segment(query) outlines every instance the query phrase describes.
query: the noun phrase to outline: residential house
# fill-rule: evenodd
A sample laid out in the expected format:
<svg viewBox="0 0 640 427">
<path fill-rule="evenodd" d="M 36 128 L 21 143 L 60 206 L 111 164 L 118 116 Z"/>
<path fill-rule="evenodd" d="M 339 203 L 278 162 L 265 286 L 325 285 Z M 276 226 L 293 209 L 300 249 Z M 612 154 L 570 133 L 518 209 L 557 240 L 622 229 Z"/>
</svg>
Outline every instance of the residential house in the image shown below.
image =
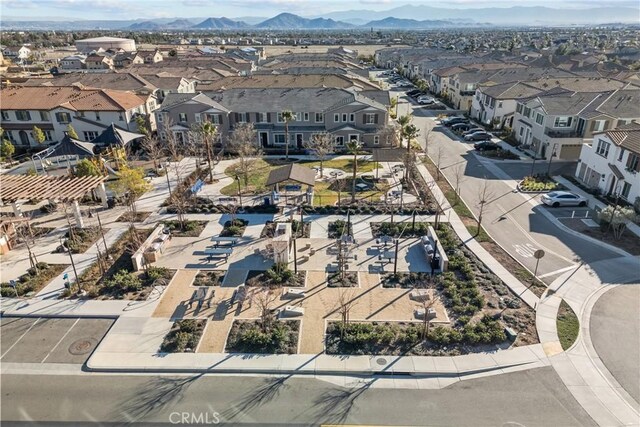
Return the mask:
<svg viewBox="0 0 640 427">
<path fill-rule="evenodd" d="M 86 62 L 87 56 L 80 54 L 73 55 L 67 56 L 61 59 L 58 69 L 59 72 L 77 71 L 82 70 L 86 68 Z"/>
<path fill-rule="evenodd" d="M 590 143 L 594 133 L 611 129 L 621 124 L 629 123 L 634 120 L 640 120 L 640 112 L 637 107 L 640 103 L 640 88 L 629 85 L 627 88 L 605 92 L 577 92 L 558 87 L 529 98 L 523 99 L 517 102 L 513 129 L 516 140 L 540 157 L 556 156 L 561 159 L 574 160 L 579 158 L 583 143 Z"/>
<path fill-rule="evenodd" d="M 575 174 L 576 178 L 589 187 L 599 190 L 602 194 L 614 197 L 618 197 L 627 202 L 633 204 L 640 196 L 640 123 L 634 122 L 610 130 L 593 134 L 593 143 L 589 145 L 585 144 L 582 148 Z"/>
<path fill-rule="evenodd" d="M 2 53 L 5 57 L 18 59 L 19 60 L 24 60 L 28 59 L 31 54 L 31 49 L 24 45 L 19 46 L 8 46 L 4 48 Z"/>
<path fill-rule="evenodd" d="M 141 57 L 143 60 L 145 64 L 152 64 L 157 63 L 163 61 L 163 56 L 158 48 L 154 50 L 150 50 L 146 51 L 141 50 L 137 52 L 137 55 Z"/>
<path fill-rule="evenodd" d="M 116 54 L 113 58 L 114 66 L 117 68 L 121 68 L 128 67 L 134 64 L 144 64 L 145 62 L 143 57 L 137 52 L 127 52 L 123 53 Z"/>
<path fill-rule="evenodd" d="M 60 141 L 64 138 L 68 125 L 72 125 L 81 140 L 90 141 L 112 123 L 125 130 L 137 131 L 137 124 L 135 119 L 139 114 L 147 118 L 150 114 L 149 107 L 156 107 L 149 98 L 131 92 L 102 89 L 90 89 L 73 86 L 61 87 L 33 86 L 31 87 L 11 87 L 0 91 L 0 99 L 2 126 L 5 131 L 5 136 L 17 145 L 26 148 L 37 144 L 32 135 L 33 126 L 37 126 L 44 132 L 46 139 L 45 143 L 49 144 Z"/>
<path fill-rule="evenodd" d="M 523 82 L 516 82 L 514 83 L 509 83 L 481 86 L 476 89 L 472 103 L 470 115 L 475 119 L 486 125 L 493 125 L 498 128 L 505 126 L 513 128 L 513 122 L 518 99 L 531 97 L 544 91 L 539 88 Z"/>
<path fill-rule="evenodd" d="M 284 120 L 281 113 L 287 109 L 295 113 L 295 119 L 288 123 L 289 133 L 289 145 L 293 148 L 303 148 L 303 142 L 308 140 L 314 132 L 329 132 L 334 135 L 337 147 L 343 147 L 348 140 L 356 139 L 371 147 L 384 147 L 386 143 L 377 136 L 378 129 L 388 122 L 388 113 L 385 105 L 358 92 L 334 88 L 269 88 L 261 89 L 252 88 L 248 89 L 230 89 L 213 95 L 213 99 L 203 94 L 168 94 L 158 114 L 157 120 L 161 129 L 161 137 L 165 136 L 167 119 L 171 125 L 171 130 L 179 138 L 185 139 L 185 133 L 195 124 L 210 120 L 219 126 L 219 132 L 224 142 L 237 123 L 254 123 L 257 134 L 257 142 L 264 148 L 283 148 L 287 144 Z M 183 133 L 179 137 L 176 132 Z"/>
<path fill-rule="evenodd" d="M 114 69 L 113 61 L 110 57 L 96 54 L 92 54 L 87 57 L 85 61 L 85 65 L 87 70 L 98 71 L 105 71 Z"/>
</svg>

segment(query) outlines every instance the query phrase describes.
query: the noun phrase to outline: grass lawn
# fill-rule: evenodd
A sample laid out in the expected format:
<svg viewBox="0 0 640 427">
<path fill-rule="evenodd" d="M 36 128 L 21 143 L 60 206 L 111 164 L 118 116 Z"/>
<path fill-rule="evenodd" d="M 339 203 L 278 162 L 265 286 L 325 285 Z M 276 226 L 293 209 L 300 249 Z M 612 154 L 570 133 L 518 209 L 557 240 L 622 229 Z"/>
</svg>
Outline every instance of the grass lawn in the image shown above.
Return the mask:
<svg viewBox="0 0 640 427">
<path fill-rule="evenodd" d="M 353 169 L 353 159 L 342 158 L 344 159 L 335 159 L 325 160 L 323 164 L 323 168 L 339 169 L 347 173 L 352 173 Z M 378 162 L 363 160 L 358 160 L 357 165 L 357 173 L 364 173 L 371 172 L 380 167 Z M 300 162 L 300 164 L 311 168 L 320 166 L 320 161 L 311 161 L 307 162 Z"/>
<path fill-rule="evenodd" d="M 571 347 L 577 338 L 579 333 L 579 322 L 576 315 L 567 303 L 563 300 L 559 308 L 557 320 L 557 333 L 563 350 L 566 350 Z"/>
</svg>

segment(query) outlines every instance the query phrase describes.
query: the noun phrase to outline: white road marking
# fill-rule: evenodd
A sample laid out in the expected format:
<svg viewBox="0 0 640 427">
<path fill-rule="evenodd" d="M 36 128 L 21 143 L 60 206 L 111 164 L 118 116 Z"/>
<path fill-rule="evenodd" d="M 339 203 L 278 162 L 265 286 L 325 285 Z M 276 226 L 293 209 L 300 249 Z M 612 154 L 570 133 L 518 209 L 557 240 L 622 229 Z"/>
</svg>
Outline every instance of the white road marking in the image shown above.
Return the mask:
<svg viewBox="0 0 640 427">
<path fill-rule="evenodd" d="M 1 358 L 5 356 L 17 343 L 21 341 L 21 340 L 35 325 L 41 319 L 39 318 L 38 318 L 19 338 L 14 344 L 10 346 L 8 350 L 3 353 L 0 357 Z"/>
<path fill-rule="evenodd" d="M 575 268 L 576 264 L 570 266 L 553 271 L 540 275 L 536 276 L 540 279 L 548 277 L 566 272 Z"/>
<path fill-rule="evenodd" d="M 44 363 L 46 360 L 50 355 L 58 346 L 70 332 L 79 321 L 80 319 L 79 317 L 73 324 L 65 333 L 56 344 L 48 353 L 45 357 L 40 363 Z"/>
</svg>

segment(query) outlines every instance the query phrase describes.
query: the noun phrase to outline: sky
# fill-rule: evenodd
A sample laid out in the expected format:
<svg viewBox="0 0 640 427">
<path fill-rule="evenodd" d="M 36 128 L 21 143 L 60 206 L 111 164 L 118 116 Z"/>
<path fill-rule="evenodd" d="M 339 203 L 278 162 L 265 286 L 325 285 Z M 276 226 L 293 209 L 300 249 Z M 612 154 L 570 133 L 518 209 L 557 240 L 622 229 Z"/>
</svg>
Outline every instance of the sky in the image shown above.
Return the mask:
<svg viewBox="0 0 640 427">
<path fill-rule="evenodd" d="M 315 16 L 337 11 L 364 9 L 377 11 L 386 10 L 406 4 L 418 5 L 422 4 L 435 7 L 452 8 L 500 7 L 523 6 L 543 6 L 569 8 L 583 8 L 609 6 L 621 6 L 638 7 L 638 0 L 410 0 L 271 0 L 73 0 L 0 0 L 0 22 L 4 18 L 39 19 L 77 19 L 126 20 L 142 18 L 205 17 L 271 17 L 283 12 L 288 12 L 304 16 Z"/>
</svg>

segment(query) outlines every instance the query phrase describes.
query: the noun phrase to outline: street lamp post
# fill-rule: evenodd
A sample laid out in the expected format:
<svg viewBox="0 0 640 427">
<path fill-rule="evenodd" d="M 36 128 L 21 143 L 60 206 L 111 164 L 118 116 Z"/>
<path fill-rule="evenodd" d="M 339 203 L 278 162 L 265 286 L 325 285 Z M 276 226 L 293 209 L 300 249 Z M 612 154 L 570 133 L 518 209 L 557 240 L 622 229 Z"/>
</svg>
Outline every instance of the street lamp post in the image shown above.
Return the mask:
<svg viewBox="0 0 640 427">
<path fill-rule="evenodd" d="M 547 176 L 550 176 L 550 170 L 553 157 L 555 157 L 557 156 L 556 152 L 558 144 L 559 143 L 554 143 L 553 146 L 553 148 L 549 157 L 549 159 L 547 171 Z"/>
</svg>

